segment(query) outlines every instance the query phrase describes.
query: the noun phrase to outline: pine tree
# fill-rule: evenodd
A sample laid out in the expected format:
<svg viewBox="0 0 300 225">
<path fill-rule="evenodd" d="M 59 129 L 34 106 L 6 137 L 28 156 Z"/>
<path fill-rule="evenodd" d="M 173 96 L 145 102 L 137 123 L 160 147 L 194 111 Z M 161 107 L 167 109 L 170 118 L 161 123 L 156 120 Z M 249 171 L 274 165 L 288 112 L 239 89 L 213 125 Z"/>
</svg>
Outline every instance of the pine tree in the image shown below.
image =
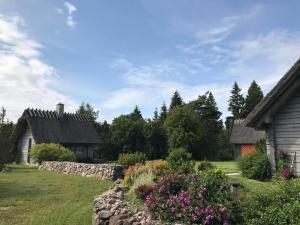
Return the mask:
<svg viewBox="0 0 300 225">
<path fill-rule="evenodd" d="M 154 120 L 158 120 L 159 119 L 158 112 L 157 108 L 155 108 L 153 119 Z"/>
<path fill-rule="evenodd" d="M 263 93 L 259 85 L 254 81 L 253 81 L 250 86 L 248 90 L 248 93 L 246 97 L 245 104 L 243 112 L 243 116 L 244 118 L 248 116 L 248 115 L 254 108 L 263 98 Z"/>
<path fill-rule="evenodd" d="M 236 82 L 234 82 L 231 92 L 231 96 L 229 100 L 229 104 L 228 111 L 230 111 L 232 114 L 234 119 L 238 119 L 242 117 L 243 109 L 245 100 L 244 99 L 243 95 L 241 94 L 241 90 Z"/>
<path fill-rule="evenodd" d="M 165 103 L 166 102 L 164 102 L 161 108 L 159 116 L 160 121 L 163 122 L 166 120 L 168 112 L 167 107 Z"/>
<path fill-rule="evenodd" d="M 132 113 L 131 112 L 131 116 L 135 119 L 143 119 L 142 114 L 138 106 L 136 105 Z"/>
<path fill-rule="evenodd" d="M 99 115 L 99 111 L 96 111 L 89 103 L 85 103 L 83 102 L 77 110 L 76 113 L 77 114 L 84 116 L 89 119 L 89 120 L 95 124 L 97 119 L 98 119 Z"/>
<path fill-rule="evenodd" d="M 175 91 L 171 99 L 171 101 L 169 109 L 171 110 L 175 107 L 177 106 L 181 106 L 183 105 L 183 101 L 178 91 Z"/>
</svg>

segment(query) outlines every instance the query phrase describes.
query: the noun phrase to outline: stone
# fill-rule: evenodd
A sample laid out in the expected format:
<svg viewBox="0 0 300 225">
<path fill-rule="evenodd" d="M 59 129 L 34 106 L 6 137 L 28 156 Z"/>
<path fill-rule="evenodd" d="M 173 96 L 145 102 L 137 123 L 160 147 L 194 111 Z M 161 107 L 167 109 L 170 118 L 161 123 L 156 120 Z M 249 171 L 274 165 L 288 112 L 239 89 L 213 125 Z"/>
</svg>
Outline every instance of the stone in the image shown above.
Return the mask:
<svg viewBox="0 0 300 225">
<path fill-rule="evenodd" d="M 105 220 L 110 218 L 113 214 L 113 212 L 106 210 L 102 210 L 104 211 L 100 211 L 99 216 L 101 219 L 105 219 Z"/>
</svg>

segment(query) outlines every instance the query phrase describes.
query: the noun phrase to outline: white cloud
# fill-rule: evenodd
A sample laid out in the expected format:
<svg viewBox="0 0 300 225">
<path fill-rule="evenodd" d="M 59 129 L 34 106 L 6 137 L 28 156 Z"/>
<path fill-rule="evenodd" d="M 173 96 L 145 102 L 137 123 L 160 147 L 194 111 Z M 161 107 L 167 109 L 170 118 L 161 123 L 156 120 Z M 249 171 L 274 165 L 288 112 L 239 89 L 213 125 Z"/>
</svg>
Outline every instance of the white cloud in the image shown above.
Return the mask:
<svg viewBox="0 0 300 225">
<path fill-rule="evenodd" d="M 25 108 L 30 107 L 45 109 L 53 109 L 58 102 L 64 102 L 67 109 L 74 109 L 77 104 L 67 97 L 62 95 L 50 88 L 51 84 L 57 77 L 55 68 L 42 61 L 40 57 L 43 46 L 24 32 L 24 21 L 19 17 L 10 17 L 0 16 L 0 99 L 0 106 L 4 106 L 7 110 L 9 119 L 16 120 Z"/>
<path fill-rule="evenodd" d="M 64 2 L 64 7 L 66 8 L 67 12 L 67 23 L 66 21 L 67 26 L 71 27 L 69 28 L 74 28 L 77 24 L 78 23 L 74 20 L 73 13 L 77 11 L 77 8 L 72 4 L 68 2 Z M 62 14 L 61 12 L 64 12 L 61 10 L 57 11 Z"/>
</svg>

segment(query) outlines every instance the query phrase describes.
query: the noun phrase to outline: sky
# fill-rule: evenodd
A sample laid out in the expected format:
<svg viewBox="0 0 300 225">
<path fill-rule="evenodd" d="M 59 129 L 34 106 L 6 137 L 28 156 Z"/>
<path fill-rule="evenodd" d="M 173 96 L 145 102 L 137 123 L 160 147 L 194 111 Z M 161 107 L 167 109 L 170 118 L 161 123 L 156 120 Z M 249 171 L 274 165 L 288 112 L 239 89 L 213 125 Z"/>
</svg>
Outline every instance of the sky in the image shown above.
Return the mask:
<svg viewBox="0 0 300 225">
<path fill-rule="evenodd" d="M 66 112 L 75 112 L 82 102 L 87 102 L 100 112 L 99 121 L 107 120 L 111 122 L 118 115 L 130 113 L 137 104 L 145 118 L 151 118 L 156 107 L 160 108 L 163 102 L 169 104 L 172 95 L 176 89 L 187 103 L 209 90 L 213 93 L 224 118 L 230 114 L 227 110 L 232 82 L 237 81 L 245 95 L 250 84 L 254 79 L 261 86 L 265 94 L 269 91 L 300 56 L 300 38 L 299 1 L 210 0 L 205 1 L 191 0 L 108 0 L 70 0 L 66 1 L 54 0 L 0 0 L 0 106 L 6 107 L 8 119 L 15 121 L 20 117 L 24 109 L 29 107 L 53 111 L 58 102 L 64 103 Z"/>
</svg>

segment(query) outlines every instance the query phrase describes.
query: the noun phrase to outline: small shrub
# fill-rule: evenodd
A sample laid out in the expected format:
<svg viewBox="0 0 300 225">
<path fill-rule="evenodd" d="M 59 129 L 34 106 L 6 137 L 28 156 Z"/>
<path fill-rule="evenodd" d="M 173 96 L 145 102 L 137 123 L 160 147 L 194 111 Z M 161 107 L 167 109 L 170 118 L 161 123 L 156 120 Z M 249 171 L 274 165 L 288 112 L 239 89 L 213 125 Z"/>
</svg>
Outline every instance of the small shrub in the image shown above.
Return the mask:
<svg viewBox="0 0 300 225">
<path fill-rule="evenodd" d="M 262 153 L 266 153 L 267 152 L 266 147 L 266 139 L 264 138 L 259 140 L 258 140 L 255 145 L 255 150 Z"/>
<path fill-rule="evenodd" d="M 170 168 L 171 169 L 176 172 L 190 173 L 191 172 L 194 170 L 194 161 L 192 161 L 192 154 L 187 151 L 186 149 L 182 148 L 175 148 L 177 149 L 172 149 L 169 153 L 169 154 L 166 160 Z"/>
<path fill-rule="evenodd" d="M 205 171 L 215 169 L 215 167 L 212 163 L 207 160 L 203 160 L 205 161 L 201 161 L 198 165 L 197 170 L 200 171 Z"/>
<path fill-rule="evenodd" d="M 130 186 L 132 186 L 139 177 L 144 174 L 150 174 L 153 179 L 152 181 L 155 180 L 160 177 L 165 175 L 169 169 L 167 165 L 166 161 L 160 160 L 155 160 L 153 161 L 148 161 L 144 164 L 139 163 L 133 166 L 131 166 L 125 171 L 124 180 L 124 184 Z"/>
<path fill-rule="evenodd" d="M 135 189 L 135 195 L 140 199 L 145 200 L 148 195 L 151 194 L 154 188 L 153 185 L 146 184 L 142 184 L 144 185 L 141 185 L 136 188 Z"/>
<path fill-rule="evenodd" d="M 261 180 L 265 180 L 271 178 L 271 164 L 266 154 L 257 151 L 247 155 L 243 158 L 239 160 L 238 165 L 242 172 L 242 175 L 248 178 L 252 179 Z"/>
<path fill-rule="evenodd" d="M 147 156 L 143 153 L 139 152 L 136 152 L 132 153 L 123 153 L 119 154 L 118 159 L 118 163 L 125 166 L 132 166 L 138 163 L 145 163 L 146 159 L 147 161 Z"/>
<path fill-rule="evenodd" d="M 58 144 L 38 144 L 34 146 L 30 152 L 30 157 L 36 162 L 40 164 L 43 161 L 75 161 L 76 158 L 74 153 L 68 149 Z"/>
<path fill-rule="evenodd" d="M 280 183 L 279 188 L 274 189 L 267 192 L 259 192 L 254 195 L 242 204 L 242 215 L 244 219 L 243 224 L 248 225 L 290 225 L 294 225 L 299 224 L 300 218 L 300 197 L 299 192 L 300 188 L 300 184 L 299 180 L 295 179 L 293 180 L 285 181 Z"/>
<path fill-rule="evenodd" d="M 281 176 L 287 179 L 290 179 L 294 177 L 294 175 L 290 168 L 284 168 L 281 172 Z"/>
</svg>

